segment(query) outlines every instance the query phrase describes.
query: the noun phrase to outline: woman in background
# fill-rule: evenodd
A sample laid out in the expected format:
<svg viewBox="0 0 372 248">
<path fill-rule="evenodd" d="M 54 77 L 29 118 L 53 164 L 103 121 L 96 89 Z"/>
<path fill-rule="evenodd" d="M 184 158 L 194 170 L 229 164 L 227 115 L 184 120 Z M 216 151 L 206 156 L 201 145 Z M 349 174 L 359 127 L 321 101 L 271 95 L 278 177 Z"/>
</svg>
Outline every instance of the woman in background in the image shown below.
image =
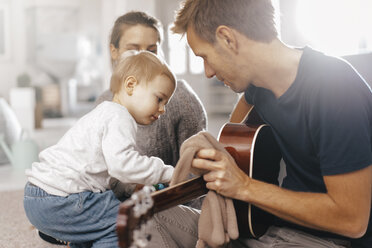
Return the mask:
<svg viewBox="0 0 372 248">
<path fill-rule="evenodd" d="M 144 155 L 160 157 L 166 164 L 175 166 L 179 158 L 179 149 L 184 140 L 202 130 L 205 130 L 207 122 L 205 110 L 199 98 L 185 80 L 178 80 L 176 89 L 173 96 L 168 104 L 166 113 L 156 122 L 147 126 L 139 125 L 137 135 L 137 144 L 139 149 Z M 110 39 L 110 52 L 112 64 L 114 68 L 122 53 L 128 50 L 146 50 L 157 54 L 161 54 L 162 24 L 156 19 L 143 12 L 137 11 L 131 11 L 117 18 L 113 27 Z M 135 185 L 122 185 L 116 180 L 111 183 L 113 191 L 118 198 L 122 199 L 129 195 L 133 192 Z M 99 98 L 96 103 L 98 104 L 105 100 L 112 100 L 112 92 L 108 89 Z M 200 208 L 200 201 L 194 201 L 191 205 L 196 208 Z"/>
</svg>

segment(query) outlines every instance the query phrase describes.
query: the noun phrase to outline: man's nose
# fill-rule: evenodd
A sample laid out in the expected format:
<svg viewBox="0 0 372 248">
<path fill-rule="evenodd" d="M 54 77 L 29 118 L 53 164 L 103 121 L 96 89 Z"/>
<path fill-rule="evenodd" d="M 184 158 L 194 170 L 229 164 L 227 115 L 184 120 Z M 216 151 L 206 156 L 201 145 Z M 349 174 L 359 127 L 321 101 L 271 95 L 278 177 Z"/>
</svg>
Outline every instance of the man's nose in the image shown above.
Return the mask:
<svg viewBox="0 0 372 248">
<path fill-rule="evenodd" d="M 211 77 L 215 76 L 215 71 L 210 67 L 206 61 L 204 61 L 204 64 L 205 74 L 207 78 L 213 78 Z"/>
</svg>

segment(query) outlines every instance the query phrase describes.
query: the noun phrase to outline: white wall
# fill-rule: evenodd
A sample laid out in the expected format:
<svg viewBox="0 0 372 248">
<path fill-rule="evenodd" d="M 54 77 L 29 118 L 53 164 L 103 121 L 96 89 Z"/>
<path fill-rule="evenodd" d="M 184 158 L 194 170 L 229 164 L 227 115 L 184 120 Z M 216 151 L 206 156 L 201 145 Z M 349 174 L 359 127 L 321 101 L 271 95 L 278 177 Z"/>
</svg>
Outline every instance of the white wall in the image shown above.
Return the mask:
<svg viewBox="0 0 372 248">
<path fill-rule="evenodd" d="M 86 11 L 82 11 L 81 19 L 79 19 L 79 24 L 83 29 L 87 30 L 87 27 L 92 27 L 83 21 L 88 20 L 93 20 L 95 17 L 84 18 L 90 15 L 89 14 L 98 12 L 92 10 L 96 4 L 94 4 L 102 0 L 0 0 L 0 4 L 5 4 L 9 6 L 10 14 L 10 22 L 9 24 L 10 30 L 9 34 L 10 38 L 10 54 L 9 58 L 0 61 L 0 97 L 9 98 L 9 89 L 16 86 L 17 76 L 26 71 L 28 66 L 27 49 L 31 41 L 27 40 L 27 32 L 26 28 L 29 23 L 26 23 L 26 10 L 36 6 L 72 6 L 78 8 L 84 5 L 93 7 Z"/>
<path fill-rule="evenodd" d="M 9 57 L 3 60 L 0 60 L 0 97 L 5 97 L 3 98 L 9 99 L 9 93 L 10 88 L 16 85 L 16 78 L 18 74 L 22 73 L 24 67 L 26 62 L 26 52 L 25 27 L 17 24 L 24 23 L 24 15 L 23 8 L 24 10 L 25 0 L 0 0 L 0 4 L 4 4 L 9 6 L 9 17 L 10 52 Z"/>
<path fill-rule="evenodd" d="M 0 5 L 3 4 L 9 6 L 10 14 L 9 32 L 10 38 L 10 54 L 9 58 L 0 61 L 0 97 L 9 98 L 9 92 L 10 88 L 15 87 L 17 76 L 25 71 L 27 67 L 27 39 L 26 33 L 27 33 L 25 21 L 26 15 L 26 9 L 36 6 L 73 6 L 80 9 L 79 24 L 79 29 L 87 34 L 92 33 L 99 33 L 102 38 L 101 47 L 103 55 L 103 71 L 106 79 L 103 84 L 104 88 L 108 88 L 108 80 L 110 73 L 110 61 L 108 51 L 108 38 L 115 19 L 126 12 L 132 10 L 142 10 L 154 15 L 155 9 L 155 1 L 153 0 L 61 0 L 0 0 Z M 92 26 L 92 20 L 94 21 Z"/>
<path fill-rule="evenodd" d="M 0 4 L 5 3 L 10 6 L 11 14 L 11 51 L 10 58 L 5 61 L 0 61 L 0 95 L 8 99 L 10 88 L 15 87 L 17 76 L 25 71 L 29 65 L 27 54 L 27 48 L 31 42 L 27 40 L 27 32 L 25 23 L 26 15 L 26 10 L 36 6 L 67 6 L 79 8 L 78 29 L 84 35 L 99 35 L 101 54 L 99 59 L 101 64 L 100 68 L 102 75 L 102 89 L 107 89 L 109 86 L 109 81 L 111 74 L 111 65 L 109 53 L 109 38 L 113 24 L 117 17 L 131 10 L 139 10 L 144 11 L 158 18 L 165 26 L 173 22 L 175 11 L 179 8 L 180 0 L 0 0 Z M 203 74 L 196 75 L 186 74 L 178 76 L 189 82 L 204 103 L 208 105 L 207 99 L 210 97 L 210 83 Z M 163 48 L 167 47 L 166 35 L 163 44 Z M 167 54 L 167 49 L 163 49 Z M 62 68 L 54 68 L 58 70 Z"/>
</svg>

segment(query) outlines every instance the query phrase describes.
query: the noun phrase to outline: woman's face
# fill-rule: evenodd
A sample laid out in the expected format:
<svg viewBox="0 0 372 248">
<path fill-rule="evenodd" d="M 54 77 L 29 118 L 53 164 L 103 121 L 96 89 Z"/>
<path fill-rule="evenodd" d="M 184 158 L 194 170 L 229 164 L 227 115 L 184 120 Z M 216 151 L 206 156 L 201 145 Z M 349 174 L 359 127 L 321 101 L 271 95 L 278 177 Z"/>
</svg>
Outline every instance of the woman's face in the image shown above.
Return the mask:
<svg viewBox="0 0 372 248">
<path fill-rule="evenodd" d="M 113 44 L 110 45 L 110 51 L 112 60 L 114 61 L 118 59 L 122 53 L 128 50 L 146 50 L 152 52 L 156 54 L 158 53 L 158 48 L 159 44 L 158 39 L 158 35 L 157 31 L 153 28 L 145 26 L 141 24 L 138 24 L 133 26 L 128 26 L 123 33 L 120 39 L 119 44 L 119 48 L 115 48 Z"/>
</svg>

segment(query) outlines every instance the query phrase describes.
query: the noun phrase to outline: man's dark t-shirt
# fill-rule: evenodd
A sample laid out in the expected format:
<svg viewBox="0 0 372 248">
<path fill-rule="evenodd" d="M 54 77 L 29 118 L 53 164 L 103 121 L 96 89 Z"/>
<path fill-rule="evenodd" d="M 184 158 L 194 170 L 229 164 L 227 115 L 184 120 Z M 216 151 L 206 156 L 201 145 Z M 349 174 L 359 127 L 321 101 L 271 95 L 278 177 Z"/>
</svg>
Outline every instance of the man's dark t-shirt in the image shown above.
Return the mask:
<svg viewBox="0 0 372 248">
<path fill-rule="evenodd" d="M 370 87 L 348 63 L 340 59 L 328 56 L 306 47 L 303 51 L 295 81 L 282 96 L 276 98 L 271 91 L 251 85 L 245 92 L 245 98 L 249 104 L 253 104 L 263 120 L 271 126 L 282 153 L 286 166 L 287 175 L 283 181 L 282 187 L 295 191 L 308 192 L 327 192 L 322 176 L 342 174 L 358 170 L 372 164 L 372 92 Z M 372 247 L 372 226 L 370 217 L 368 230 L 362 239 L 352 240 L 353 247 Z M 312 232 L 318 235 L 335 237 L 335 235 L 323 232 Z M 297 226 L 295 227 L 309 231 L 310 230 Z M 281 222 L 284 226 L 286 222 Z"/>
</svg>

